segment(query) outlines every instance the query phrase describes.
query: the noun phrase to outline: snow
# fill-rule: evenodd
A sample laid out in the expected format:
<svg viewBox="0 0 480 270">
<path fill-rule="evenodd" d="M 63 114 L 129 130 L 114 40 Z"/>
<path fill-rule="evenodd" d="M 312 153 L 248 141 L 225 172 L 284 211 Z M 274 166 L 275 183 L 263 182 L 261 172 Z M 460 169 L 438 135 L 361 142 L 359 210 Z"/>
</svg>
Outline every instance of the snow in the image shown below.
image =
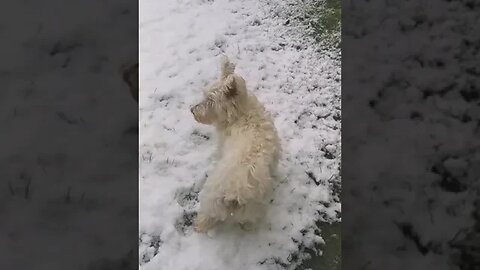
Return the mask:
<svg viewBox="0 0 480 270">
<path fill-rule="evenodd" d="M 338 61 L 331 58 L 332 53 L 320 50 L 309 38 L 302 34 L 300 26 L 284 25 L 286 10 L 294 12 L 294 1 L 278 3 L 252 0 L 231 1 L 223 0 L 162 1 L 144 0 L 140 2 L 140 142 L 139 151 L 140 173 L 139 194 L 140 269 L 262 269 L 295 268 L 305 257 L 305 247 L 316 249 L 324 242 L 314 223 L 340 221 L 341 208 L 338 191 L 341 150 L 340 139 L 340 66 Z M 235 226 L 223 225 L 208 235 L 194 233 L 191 224 L 198 206 L 197 196 L 212 166 L 216 138 L 213 127 L 196 124 L 188 108 L 201 98 L 201 90 L 219 75 L 219 59 L 222 54 L 228 55 L 237 66 L 236 71 L 245 78 L 249 90 L 255 94 L 273 116 L 282 143 L 283 153 L 279 168 L 274 195 L 264 220 L 256 232 L 245 232 Z"/>
</svg>

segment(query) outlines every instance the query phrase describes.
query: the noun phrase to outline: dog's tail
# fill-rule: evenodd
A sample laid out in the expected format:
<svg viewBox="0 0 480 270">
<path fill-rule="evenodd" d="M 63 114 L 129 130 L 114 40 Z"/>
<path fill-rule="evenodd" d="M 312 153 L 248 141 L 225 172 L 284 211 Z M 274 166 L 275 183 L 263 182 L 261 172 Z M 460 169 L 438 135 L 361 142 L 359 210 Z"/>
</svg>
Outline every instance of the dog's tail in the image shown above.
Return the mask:
<svg viewBox="0 0 480 270">
<path fill-rule="evenodd" d="M 231 211 L 234 211 L 240 208 L 241 206 L 238 200 L 234 199 L 232 200 L 228 200 L 224 198 L 224 202 L 223 202 L 226 208 Z"/>
<path fill-rule="evenodd" d="M 227 56 L 223 55 L 221 59 L 221 78 L 223 79 L 230 75 L 234 73 L 235 67 L 236 66 L 232 63 L 230 61 Z"/>
</svg>

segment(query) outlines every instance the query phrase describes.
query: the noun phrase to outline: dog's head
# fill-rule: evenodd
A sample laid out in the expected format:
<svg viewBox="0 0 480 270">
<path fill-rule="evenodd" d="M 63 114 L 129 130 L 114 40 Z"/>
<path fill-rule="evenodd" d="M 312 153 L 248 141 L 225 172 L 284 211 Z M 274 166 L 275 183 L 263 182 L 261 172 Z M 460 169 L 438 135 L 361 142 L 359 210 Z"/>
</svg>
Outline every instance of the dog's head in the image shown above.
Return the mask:
<svg viewBox="0 0 480 270">
<path fill-rule="evenodd" d="M 213 124 L 231 121 L 235 119 L 242 110 L 247 94 L 245 82 L 242 77 L 234 73 L 235 68 L 234 64 L 229 61 L 227 57 L 223 57 L 221 61 L 221 72 L 219 80 L 212 84 L 205 90 L 203 92 L 204 99 L 190 109 L 196 121 L 205 124 Z"/>
</svg>

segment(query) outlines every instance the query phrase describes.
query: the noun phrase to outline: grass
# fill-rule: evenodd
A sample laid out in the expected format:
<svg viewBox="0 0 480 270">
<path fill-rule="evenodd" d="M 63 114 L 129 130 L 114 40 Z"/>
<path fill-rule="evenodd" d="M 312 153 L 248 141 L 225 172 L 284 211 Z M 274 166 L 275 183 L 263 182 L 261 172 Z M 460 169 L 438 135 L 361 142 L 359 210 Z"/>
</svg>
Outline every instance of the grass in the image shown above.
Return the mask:
<svg viewBox="0 0 480 270">
<path fill-rule="evenodd" d="M 310 259 L 303 261 L 299 269 L 311 269 L 334 270 L 341 270 L 341 223 L 328 223 L 318 222 L 317 225 L 321 230 L 321 237 L 325 240 L 325 244 L 320 248 L 322 251 L 322 255 L 318 255 L 311 250 L 307 250 L 311 257 Z"/>
<path fill-rule="evenodd" d="M 309 33 L 317 42 L 323 46 L 336 49 L 340 49 L 341 39 L 341 0 L 324 0 L 322 1 L 312 1 L 307 4 L 304 9 L 303 15 L 301 19 L 309 28 Z"/>
<path fill-rule="evenodd" d="M 339 50 L 341 45 L 341 0 L 329 0 L 317 1 L 313 0 L 308 2 L 302 9 L 301 15 L 297 17 L 302 23 L 308 27 L 308 34 L 313 37 L 320 46 L 327 50 Z M 340 223 L 318 223 L 321 230 L 321 234 L 325 241 L 325 245 L 319 249 L 323 250 L 323 255 L 318 255 L 313 252 L 309 252 L 311 258 L 303 262 L 297 269 L 316 269 L 337 270 L 341 270 L 341 236 Z M 334 192 L 340 192 L 339 190 Z"/>
</svg>

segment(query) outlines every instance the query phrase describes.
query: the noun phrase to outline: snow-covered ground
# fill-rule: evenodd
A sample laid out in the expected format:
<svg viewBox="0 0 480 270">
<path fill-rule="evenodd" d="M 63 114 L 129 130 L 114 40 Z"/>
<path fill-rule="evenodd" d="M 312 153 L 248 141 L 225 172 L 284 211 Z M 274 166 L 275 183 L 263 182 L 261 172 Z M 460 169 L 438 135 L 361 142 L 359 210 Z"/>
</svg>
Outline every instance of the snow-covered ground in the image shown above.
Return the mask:
<svg viewBox="0 0 480 270">
<path fill-rule="evenodd" d="M 137 231 L 137 194 L 136 190 L 137 168 L 137 105 L 131 97 L 119 71 L 122 65 L 136 59 L 137 17 L 136 4 L 129 0 L 83 1 L 19 1 L 9 0 L 3 2 L 0 18 L 0 36 L 2 40 L 2 60 L 0 64 L 0 80 L 2 87 L 0 94 L 0 229 L 2 233 L 0 247 L 0 269 L 100 269 L 104 262 L 120 262 L 134 257 L 125 255 L 134 247 Z"/>
<path fill-rule="evenodd" d="M 480 269 L 480 199 L 480 127 L 480 86 L 478 48 L 480 38 L 478 2 L 444 1 L 343 1 L 343 77 L 343 142 L 344 165 L 342 175 L 345 183 L 342 196 L 344 224 L 343 228 L 343 269 L 434 269 L 439 270 Z"/>
<path fill-rule="evenodd" d="M 140 221 L 140 269 L 264 269 L 293 268 L 305 258 L 305 247 L 313 248 L 324 242 L 315 221 L 339 222 L 341 207 L 339 199 L 340 179 L 340 65 L 337 53 L 322 51 L 302 32 L 302 28 L 291 23 L 287 14 L 295 12 L 295 1 L 276 3 L 272 1 L 241 0 L 235 1 L 219 0 L 213 1 L 201 0 L 179 1 L 141 0 L 140 5 L 140 162 Z M 193 232 L 191 225 L 198 203 L 197 196 L 212 166 L 212 156 L 216 140 L 213 127 L 195 123 L 188 108 L 201 98 L 201 90 L 219 75 L 218 60 L 222 54 L 227 54 L 237 67 L 236 71 L 246 79 L 247 86 L 259 99 L 273 116 L 282 142 L 283 154 L 275 187 L 275 194 L 264 221 L 256 232 L 245 233 L 237 227 L 221 226 L 210 236 Z"/>
</svg>

